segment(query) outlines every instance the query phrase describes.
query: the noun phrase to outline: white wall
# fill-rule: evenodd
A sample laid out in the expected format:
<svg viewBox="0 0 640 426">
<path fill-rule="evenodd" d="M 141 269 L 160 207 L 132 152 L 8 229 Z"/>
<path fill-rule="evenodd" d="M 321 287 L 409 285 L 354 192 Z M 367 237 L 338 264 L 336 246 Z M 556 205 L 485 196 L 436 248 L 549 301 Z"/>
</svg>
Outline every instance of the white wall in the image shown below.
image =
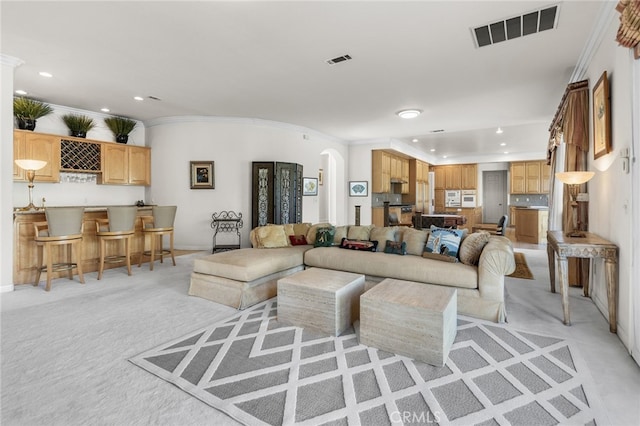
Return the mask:
<svg viewBox="0 0 640 426">
<path fill-rule="evenodd" d="M 244 221 L 242 232 L 242 247 L 249 247 L 249 232 L 251 228 L 252 190 L 252 161 L 278 161 L 302 164 L 304 177 L 317 177 L 322 164 L 322 152 L 328 149 L 335 155 L 343 157 L 341 161 L 343 170 L 337 170 L 336 180 L 344 183 L 346 174 L 344 169 L 348 159 L 348 149 L 342 142 L 312 131 L 292 125 L 261 120 L 211 117 L 175 117 L 156 120 L 146 123 L 147 140 L 152 152 L 152 186 L 146 190 L 146 202 L 162 205 L 178 205 L 175 227 L 175 244 L 177 248 L 211 250 L 213 232 L 210 227 L 211 214 L 224 210 L 231 210 L 242 213 Z M 190 161 L 214 161 L 215 189 L 190 190 Z M 304 196 L 303 201 L 303 222 L 318 222 L 320 209 L 319 196 Z M 336 190 L 336 201 L 338 205 L 337 224 L 346 223 L 345 188 L 338 186 Z"/>
<path fill-rule="evenodd" d="M 640 114 L 640 111 L 633 111 L 631 94 L 632 82 L 632 54 L 630 49 L 619 47 L 615 41 L 615 36 L 619 25 L 618 14 L 614 14 L 601 44 L 589 64 L 586 77 L 589 79 L 591 91 L 605 69 L 610 82 L 612 125 L 612 152 L 596 160 L 593 159 L 593 131 L 591 135 L 588 169 L 596 172 L 594 178 L 588 183 L 590 199 L 589 208 L 589 230 L 617 244 L 619 248 L 618 335 L 628 348 L 632 331 L 632 310 L 629 302 L 632 298 L 632 282 L 631 278 L 632 256 L 632 239 L 640 236 L 631 234 L 632 225 L 631 196 L 631 174 L 623 172 L 619 154 L 621 149 L 632 147 L 632 114 Z M 592 297 L 603 314 L 608 318 L 607 299 L 603 262 L 595 262 L 592 274 Z M 638 168 L 637 161 L 631 167 Z"/>
<path fill-rule="evenodd" d="M 143 186 L 98 185 L 94 182 L 78 183 L 65 182 L 55 183 L 36 182 L 33 191 L 33 200 L 35 205 L 41 206 L 43 196 L 46 200 L 46 206 L 64 206 L 68 205 L 91 206 L 116 205 L 132 205 L 138 200 L 144 199 L 145 191 Z M 52 105 L 55 112 L 37 120 L 35 132 L 47 133 L 59 135 L 69 135 L 68 130 L 61 119 L 62 115 L 69 113 L 82 114 L 93 118 L 97 126 L 87 133 L 87 138 L 102 141 L 114 141 L 114 137 L 103 121 L 107 114 L 75 109 L 58 105 Z M 28 202 L 28 190 L 26 182 L 14 182 L 13 188 L 12 206 L 17 207 L 27 206 Z M 129 137 L 128 145 L 145 145 L 145 131 L 144 126 L 140 121 Z"/>
</svg>

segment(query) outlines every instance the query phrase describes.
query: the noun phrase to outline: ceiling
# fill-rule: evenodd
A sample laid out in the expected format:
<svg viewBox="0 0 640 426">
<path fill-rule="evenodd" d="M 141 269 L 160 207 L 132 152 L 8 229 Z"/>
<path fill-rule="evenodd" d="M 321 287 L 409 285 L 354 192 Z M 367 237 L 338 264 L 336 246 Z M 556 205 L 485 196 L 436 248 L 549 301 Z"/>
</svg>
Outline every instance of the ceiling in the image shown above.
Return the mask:
<svg viewBox="0 0 640 426">
<path fill-rule="evenodd" d="M 471 156 L 493 158 L 508 152 L 509 158 L 544 156 L 548 134 L 547 129 L 601 11 L 602 1 L 408 1 L 328 1 L 258 2 L 173 1 L 111 2 L 1 1 L 1 53 L 25 61 L 15 72 L 14 88 L 26 90 L 30 96 L 54 104 L 98 112 L 105 106 L 113 113 L 145 121 L 162 117 L 192 115 L 259 118 L 302 126 L 345 141 L 390 140 L 405 142 L 441 160 L 445 154 L 451 162 Z M 472 28 L 558 4 L 557 28 L 479 48 L 475 45 Z M 409 107 L 424 111 L 412 121 L 399 118 L 395 113 Z M 348 54 L 354 59 L 329 66 L 326 59 Z M 50 71 L 52 78 L 39 77 L 39 71 Z M 499 125 L 504 131 L 500 136 L 494 132 Z M 142 96 L 144 101 L 134 101 L 133 96 Z"/>
</svg>

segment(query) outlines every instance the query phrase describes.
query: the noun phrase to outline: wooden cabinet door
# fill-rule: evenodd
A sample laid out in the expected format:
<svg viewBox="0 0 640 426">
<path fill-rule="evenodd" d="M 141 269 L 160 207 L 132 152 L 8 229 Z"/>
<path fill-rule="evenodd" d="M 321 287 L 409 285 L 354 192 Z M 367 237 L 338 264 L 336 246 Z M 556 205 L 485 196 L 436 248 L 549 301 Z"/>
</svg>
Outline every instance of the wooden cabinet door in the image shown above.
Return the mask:
<svg viewBox="0 0 640 426">
<path fill-rule="evenodd" d="M 454 165 L 450 166 L 445 166 L 445 189 L 452 189 L 454 190 L 461 189 L 461 179 L 462 169 L 461 165 Z"/>
<path fill-rule="evenodd" d="M 384 208 L 382 207 L 373 207 L 372 210 L 372 224 L 376 226 L 377 227 L 383 227 L 384 225 Z"/>
<path fill-rule="evenodd" d="M 445 190 L 443 189 L 436 189 L 434 192 L 434 208 L 435 212 L 443 212 L 445 208 Z"/>
<path fill-rule="evenodd" d="M 134 185 L 143 185 L 147 186 L 151 184 L 150 165 L 150 149 L 146 147 L 132 147 L 127 148 L 129 152 L 128 158 L 129 162 L 128 166 L 129 170 L 128 183 Z"/>
<path fill-rule="evenodd" d="M 384 192 L 383 189 L 383 151 L 372 150 L 372 182 L 371 189 L 373 193 L 380 193 Z"/>
<path fill-rule="evenodd" d="M 129 158 L 127 150 L 127 147 L 117 144 L 103 144 L 102 175 L 101 183 L 106 184 L 129 184 Z"/>
<path fill-rule="evenodd" d="M 409 194 L 410 188 L 409 181 L 410 177 L 409 168 L 409 160 L 407 159 L 401 159 L 401 178 L 403 182 L 401 192 L 403 194 Z"/>
<path fill-rule="evenodd" d="M 526 178 L 526 193 L 531 194 L 541 193 L 541 177 L 540 162 L 536 161 L 537 162 L 527 162 L 525 174 Z"/>
<path fill-rule="evenodd" d="M 461 166 L 461 188 L 464 189 L 473 190 L 477 189 L 477 164 L 465 164 Z"/>
<path fill-rule="evenodd" d="M 510 178 L 511 188 L 510 192 L 513 194 L 521 194 L 525 193 L 525 176 L 526 172 L 525 163 L 521 162 L 515 162 L 511 163 L 510 170 Z"/>
<path fill-rule="evenodd" d="M 443 166 L 437 166 L 439 167 L 434 167 L 434 174 L 435 172 L 434 179 L 434 187 L 436 190 L 440 189 L 444 190 L 446 186 L 446 176 L 445 167 Z"/>
<path fill-rule="evenodd" d="M 34 182 L 59 182 L 60 162 L 60 137 L 58 136 L 17 130 L 19 131 L 14 131 L 14 159 L 30 159 L 46 161 L 46 166 L 36 172 Z M 22 180 L 26 179 L 23 172 L 17 174 L 18 176 L 22 176 Z M 16 178 L 16 169 L 14 165 L 14 178 Z"/>
<path fill-rule="evenodd" d="M 540 166 L 541 168 L 541 182 L 540 189 L 541 193 L 546 194 L 548 194 L 550 190 L 550 179 L 551 169 L 549 165 L 547 165 L 545 161 L 542 161 Z"/>
</svg>

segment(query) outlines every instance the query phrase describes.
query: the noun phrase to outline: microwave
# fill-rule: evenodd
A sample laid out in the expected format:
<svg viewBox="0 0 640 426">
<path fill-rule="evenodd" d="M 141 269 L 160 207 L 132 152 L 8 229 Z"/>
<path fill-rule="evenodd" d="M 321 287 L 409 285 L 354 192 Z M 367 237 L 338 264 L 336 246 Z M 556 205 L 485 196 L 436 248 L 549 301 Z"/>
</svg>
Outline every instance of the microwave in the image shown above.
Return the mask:
<svg viewBox="0 0 640 426">
<path fill-rule="evenodd" d="M 448 207 L 460 207 L 461 205 L 461 192 L 458 190 L 446 190 L 445 193 L 445 206 Z"/>
<path fill-rule="evenodd" d="M 476 191 L 474 190 L 464 190 L 461 194 L 461 207 L 466 208 L 475 208 L 477 205 L 477 198 Z"/>
</svg>

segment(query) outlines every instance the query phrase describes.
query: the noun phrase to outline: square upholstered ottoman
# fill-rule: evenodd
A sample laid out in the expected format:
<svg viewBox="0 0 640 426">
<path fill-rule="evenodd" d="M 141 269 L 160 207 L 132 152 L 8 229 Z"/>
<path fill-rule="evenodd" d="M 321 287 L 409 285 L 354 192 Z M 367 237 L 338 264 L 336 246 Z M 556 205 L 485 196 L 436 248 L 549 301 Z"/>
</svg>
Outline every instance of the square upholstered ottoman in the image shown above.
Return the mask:
<svg viewBox="0 0 640 426">
<path fill-rule="evenodd" d="M 392 279 L 386 279 L 362 295 L 360 302 L 360 343 L 390 352 L 410 357 L 416 360 L 437 366 L 443 366 L 446 360 L 456 335 L 457 323 L 457 291 L 453 288 Z"/>
<path fill-rule="evenodd" d="M 359 299 L 364 290 L 365 279 L 364 275 L 318 268 L 310 268 L 278 280 L 277 289 L 278 321 L 302 327 L 315 329 L 328 334 L 338 336 L 353 324 L 359 314 Z"/>
</svg>

